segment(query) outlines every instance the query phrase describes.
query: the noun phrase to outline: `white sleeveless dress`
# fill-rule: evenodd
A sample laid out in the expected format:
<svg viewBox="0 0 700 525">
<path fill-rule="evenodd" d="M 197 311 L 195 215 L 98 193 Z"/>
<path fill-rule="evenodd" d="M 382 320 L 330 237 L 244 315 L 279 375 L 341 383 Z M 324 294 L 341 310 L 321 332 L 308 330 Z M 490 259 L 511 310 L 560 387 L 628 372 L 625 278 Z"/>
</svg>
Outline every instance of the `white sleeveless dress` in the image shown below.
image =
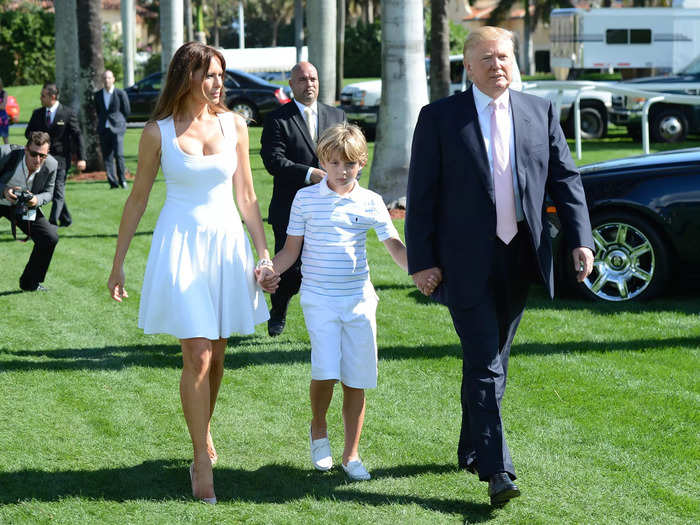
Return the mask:
<svg viewBox="0 0 700 525">
<path fill-rule="evenodd" d="M 155 227 L 143 282 L 138 325 L 146 334 L 167 333 L 179 338 L 203 337 L 210 339 L 226 338 L 234 333 L 253 334 L 256 325 L 267 320 L 269 316 L 264 296 L 254 277 L 254 257 L 233 199 L 232 179 L 237 166 L 235 121 L 232 113 L 223 113 L 218 116 L 227 145 L 221 153 L 203 156 L 188 155 L 179 148 L 172 116 L 157 122 L 161 135 L 161 165 L 167 188 L 166 200 Z"/>
</svg>

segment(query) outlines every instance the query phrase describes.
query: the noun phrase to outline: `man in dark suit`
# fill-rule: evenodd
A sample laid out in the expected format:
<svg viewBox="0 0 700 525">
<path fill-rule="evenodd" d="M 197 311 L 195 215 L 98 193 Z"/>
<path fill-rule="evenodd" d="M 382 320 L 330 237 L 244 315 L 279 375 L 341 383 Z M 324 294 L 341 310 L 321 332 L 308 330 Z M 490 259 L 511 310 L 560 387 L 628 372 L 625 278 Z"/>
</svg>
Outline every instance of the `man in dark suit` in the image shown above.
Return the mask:
<svg viewBox="0 0 700 525">
<path fill-rule="evenodd" d="M 463 350 L 462 424 L 458 450 L 458 465 L 489 482 L 488 492 L 493 505 L 499 505 L 518 495 L 513 464 L 505 438 L 500 410 L 505 388 L 510 347 L 525 306 L 530 282 L 541 281 L 553 297 L 553 261 L 544 202 L 546 192 L 555 203 L 579 282 L 592 271 L 593 242 L 583 188 L 551 102 L 509 89 L 514 65 L 512 33 L 496 27 L 482 27 L 469 33 L 464 48 L 464 64 L 474 85 L 466 91 L 423 107 L 414 134 L 407 192 L 406 238 L 409 271 L 419 289 L 427 295 L 442 278 L 437 294 L 448 307 Z"/>
<path fill-rule="evenodd" d="M 12 224 L 13 236 L 17 227 L 32 239 L 34 246 L 28 262 L 20 278 L 20 288 L 25 291 L 43 291 L 47 290 L 40 284 L 44 281 L 56 245 L 58 241 L 57 228 L 49 223 L 39 208 L 53 198 L 55 181 L 58 165 L 57 161 L 49 155 L 49 135 L 44 132 L 32 132 L 25 147 L 10 145 L 0 146 L 0 217 L 6 217 Z M 26 204 L 26 209 L 20 210 L 17 200 L 22 191 L 30 191 L 31 197 Z"/>
<path fill-rule="evenodd" d="M 124 135 L 126 131 L 126 120 L 130 113 L 130 106 L 127 94 L 114 86 L 115 78 L 111 70 L 105 70 L 103 77 L 104 88 L 94 93 L 94 101 L 98 119 L 97 127 L 100 139 L 100 143 L 109 185 L 111 189 L 128 187 L 125 176 L 126 171 L 124 159 Z M 115 172 L 115 159 L 116 161 L 116 175 Z"/>
<path fill-rule="evenodd" d="M 319 88 L 317 69 L 309 62 L 300 62 L 292 68 L 289 83 L 295 98 L 268 115 L 265 121 L 261 139 L 261 157 L 268 172 L 274 177 L 272 198 L 269 207 L 268 220 L 272 226 L 275 239 L 275 253 L 284 247 L 292 202 L 297 191 L 307 185 L 320 182 L 326 174 L 321 168 L 315 151 L 318 138 L 329 126 L 346 121 L 342 110 L 317 101 Z M 291 297 L 299 291 L 301 280 L 300 259 L 282 275 L 277 291 L 271 295 L 272 306 L 268 323 L 268 333 L 272 336 L 280 335 L 285 327 L 287 307 Z"/>
<path fill-rule="evenodd" d="M 33 131 L 43 131 L 48 133 L 51 140 L 50 153 L 58 163 L 58 168 L 54 190 L 53 203 L 49 218 L 51 224 L 67 227 L 73 222 L 65 201 L 65 185 L 67 172 L 70 167 L 72 153 L 76 153 L 79 159 L 75 165 L 79 171 L 84 170 L 86 165 L 82 137 L 77 117 L 70 108 L 59 103 L 58 99 L 59 91 L 56 85 L 51 83 L 46 83 L 42 89 L 40 97 L 42 107 L 34 110 L 25 131 L 25 135 L 28 139 Z"/>
</svg>

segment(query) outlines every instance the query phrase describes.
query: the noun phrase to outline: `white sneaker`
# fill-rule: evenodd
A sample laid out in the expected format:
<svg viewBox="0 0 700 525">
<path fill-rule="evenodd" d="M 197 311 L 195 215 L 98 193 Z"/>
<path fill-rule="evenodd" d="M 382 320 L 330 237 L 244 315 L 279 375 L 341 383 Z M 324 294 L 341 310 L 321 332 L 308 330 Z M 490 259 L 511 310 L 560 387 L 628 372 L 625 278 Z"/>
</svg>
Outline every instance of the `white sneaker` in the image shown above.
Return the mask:
<svg viewBox="0 0 700 525">
<path fill-rule="evenodd" d="M 341 463 L 342 466 L 348 477 L 352 481 L 362 481 L 371 479 L 371 476 L 362 463 L 361 459 L 348 462 L 347 466 Z"/>
<path fill-rule="evenodd" d="M 333 465 L 332 455 L 328 437 L 315 440 L 311 438 L 311 429 L 309 433 L 310 450 L 312 463 L 315 469 L 321 471 L 329 471 Z"/>
</svg>

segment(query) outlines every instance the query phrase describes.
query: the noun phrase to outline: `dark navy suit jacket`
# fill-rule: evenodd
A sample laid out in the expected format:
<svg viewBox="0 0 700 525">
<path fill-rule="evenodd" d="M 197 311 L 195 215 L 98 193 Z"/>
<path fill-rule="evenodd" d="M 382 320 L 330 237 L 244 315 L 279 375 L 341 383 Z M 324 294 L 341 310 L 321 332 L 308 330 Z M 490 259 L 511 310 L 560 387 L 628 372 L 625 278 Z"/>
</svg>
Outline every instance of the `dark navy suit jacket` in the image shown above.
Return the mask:
<svg viewBox="0 0 700 525">
<path fill-rule="evenodd" d="M 491 268 L 496 228 L 496 212 L 493 182 L 471 87 L 466 91 L 422 107 L 414 134 L 407 192 L 407 210 L 405 226 L 409 273 L 439 266 L 443 272 L 443 283 L 439 295 L 441 302 L 465 308 L 476 304 L 483 298 Z M 553 259 L 545 208 L 545 194 L 555 202 L 568 247 L 594 247 L 584 193 L 579 173 L 574 164 L 559 122 L 551 103 L 545 99 L 511 90 L 510 97 L 513 119 L 517 175 L 524 213 L 542 279 L 550 295 L 554 294 Z"/>
<path fill-rule="evenodd" d="M 98 124 L 97 129 L 100 134 L 106 131 L 106 123 L 109 122 L 110 130 L 114 133 L 119 135 L 125 133 L 126 129 L 126 120 L 130 114 L 131 110 L 127 94 L 122 89 L 114 88 L 112 95 L 110 98 L 109 108 L 105 107 L 104 98 L 104 90 L 100 89 L 94 93 L 94 101 L 98 119 Z"/>
</svg>

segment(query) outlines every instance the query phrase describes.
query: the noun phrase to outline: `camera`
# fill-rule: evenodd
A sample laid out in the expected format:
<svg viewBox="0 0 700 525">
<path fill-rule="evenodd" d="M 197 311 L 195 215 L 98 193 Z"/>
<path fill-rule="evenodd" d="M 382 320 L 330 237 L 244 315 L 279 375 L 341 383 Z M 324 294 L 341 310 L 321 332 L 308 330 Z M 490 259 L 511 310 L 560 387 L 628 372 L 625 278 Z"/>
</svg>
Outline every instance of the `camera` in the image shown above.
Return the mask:
<svg viewBox="0 0 700 525">
<path fill-rule="evenodd" d="M 16 201 L 14 205 L 15 214 L 20 217 L 26 214 L 29 208 L 28 203 L 33 197 L 33 195 L 31 192 L 23 190 L 13 190 L 16 197 Z"/>
</svg>

